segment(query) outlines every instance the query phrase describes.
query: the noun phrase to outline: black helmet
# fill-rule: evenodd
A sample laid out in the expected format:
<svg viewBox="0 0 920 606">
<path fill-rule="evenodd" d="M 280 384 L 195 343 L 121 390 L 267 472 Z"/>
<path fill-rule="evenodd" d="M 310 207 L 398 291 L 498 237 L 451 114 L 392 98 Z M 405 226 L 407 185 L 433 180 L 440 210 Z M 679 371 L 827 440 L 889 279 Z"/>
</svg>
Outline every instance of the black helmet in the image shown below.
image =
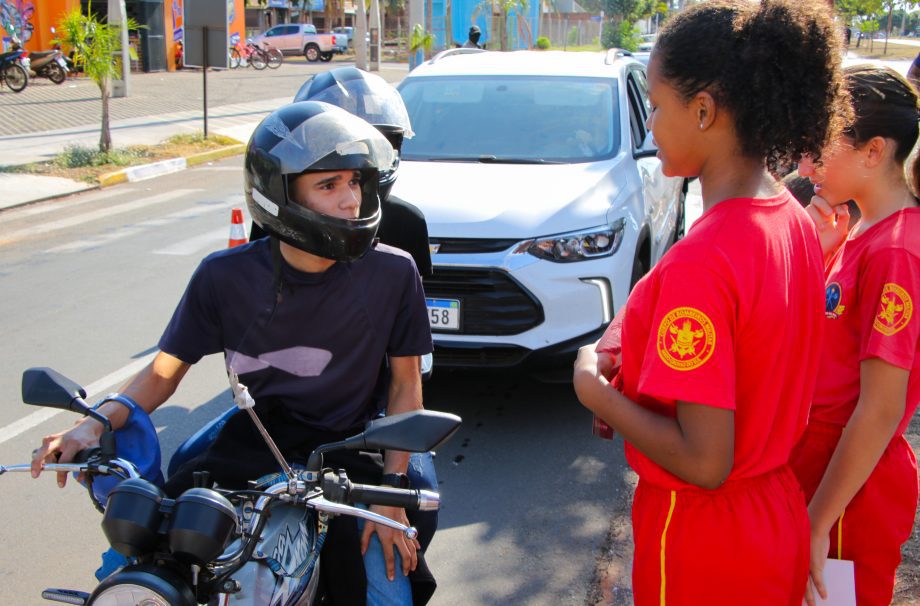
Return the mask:
<svg viewBox="0 0 920 606">
<path fill-rule="evenodd" d="M 335 105 L 363 119 L 377 128 L 388 140 L 398 153 L 404 138 L 411 138 L 413 134 L 407 110 L 401 97 L 394 87 L 378 76 L 350 66 L 335 68 L 318 74 L 307 80 L 295 96 L 293 101 L 319 101 Z M 380 174 L 380 197 L 385 200 L 397 178 L 398 156 L 392 170 L 382 170 Z"/>
<path fill-rule="evenodd" d="M 351 261 L 361 257 L 368 251 L 376 234 L 380 219 L 380 200 L 378 196 L 378 180 L 380 171 L 391 170 L 395 159 L 395 152 L 385 138 L 367 123 L 336 107 L 320 102 L 299 102 L 283 106 L 265 118 L 255 129 L 247 147 L 245 162 L 245 193 L 249 211 L 255 223 L 271 235 L 299 249 L 318 256 L 339 261 Z M 357 219 L 342 219 L 318 213 L 292 201 L 289 194 L 291 179 L 303 173 L 341 170 L 360 170 L 362 195 L 360 213 Z"/>
</svg>

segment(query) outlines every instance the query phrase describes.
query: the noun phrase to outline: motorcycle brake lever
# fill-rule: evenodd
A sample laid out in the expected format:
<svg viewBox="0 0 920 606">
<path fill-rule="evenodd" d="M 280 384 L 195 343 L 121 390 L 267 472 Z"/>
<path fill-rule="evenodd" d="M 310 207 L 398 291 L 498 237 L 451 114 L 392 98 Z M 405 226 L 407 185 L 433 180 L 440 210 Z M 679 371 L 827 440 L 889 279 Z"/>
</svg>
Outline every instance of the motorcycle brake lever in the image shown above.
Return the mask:
<svg viewBox="0 0 920 606">
<path fill-rule="evenodd" d="M 376 523 L 401 531 L 410 540 L 417 538 L 418 532 L 416 528 L 410 526 L 406 526 L 394 520 L 373 512 L 344 504 L 332 502 L 320 496 L 309 501 L 308 505 L 320 511 L 336 514 L 343 514 L 361 518 Z"/>
</svg>

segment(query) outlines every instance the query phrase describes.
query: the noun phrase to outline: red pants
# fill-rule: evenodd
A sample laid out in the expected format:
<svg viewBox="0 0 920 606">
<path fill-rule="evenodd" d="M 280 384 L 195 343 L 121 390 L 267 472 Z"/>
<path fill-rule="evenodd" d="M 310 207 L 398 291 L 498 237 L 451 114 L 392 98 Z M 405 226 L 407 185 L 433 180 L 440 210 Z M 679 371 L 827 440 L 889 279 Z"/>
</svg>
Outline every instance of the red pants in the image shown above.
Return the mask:
<svg viewBox="0 0 920 606">
<path fill-rule="evenodd" d="M 640 481 L 633 506 L 634 547 L 633 588 L 636 606 L 694 605 L 707 606 L 801 606 L 808 572 L 809 528 L 804 496 L 791 471 L 786 467 L 757 477 L 728 482 L 717 490 L 687 489 L 672 491 Z"/>
<path fill-rule="evenodd" d="M 896 570 L 901 560 L 900 547 L 911 535 L 918 499 L 917 463 L 911 448 L 903 436 L 896 436 L 887 447 L 876 467 L 866 482 L 849 504 L 841 518 L 831 531 L 829 557 L 854 561 L 857 602 L 859 606 L 888 605 L 892 599 Z M 804 490 L 808 501 L 813 497 L 839 440 L 842 427 L 812 422 L 793 451 L 790 463 Z"/>
</svg>

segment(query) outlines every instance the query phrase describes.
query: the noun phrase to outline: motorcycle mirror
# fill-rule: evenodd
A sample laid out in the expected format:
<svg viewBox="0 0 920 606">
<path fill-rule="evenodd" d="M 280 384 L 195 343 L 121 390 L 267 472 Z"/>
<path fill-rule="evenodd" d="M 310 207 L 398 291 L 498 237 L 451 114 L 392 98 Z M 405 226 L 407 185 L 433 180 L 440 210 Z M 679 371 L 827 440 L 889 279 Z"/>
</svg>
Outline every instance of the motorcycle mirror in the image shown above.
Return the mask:
<svg viewBox="0 0 920 606">
<path fill-rule="evenodd" d="M 374 449 L 389 449 L 413 452 L 426 452 L 438 448 L 450 438 L 460 427 L 461 418 L 453 414 L 435 411 L 418 410 L 372 420 L 366 426 L 364 432 L 345 441 L 346 448 L 353 449 L 365 448 Z"/>
<path fill-rule="evenodd" d="M 27 369 L 22 376 L 22 401 L 27 404 L 56 408 L 80 413 L 86 415 L 89 409 L 81 399 L 86 397 L 86 391 L 76 383 L 51 368 L 38 367 Z"/>
</svg>

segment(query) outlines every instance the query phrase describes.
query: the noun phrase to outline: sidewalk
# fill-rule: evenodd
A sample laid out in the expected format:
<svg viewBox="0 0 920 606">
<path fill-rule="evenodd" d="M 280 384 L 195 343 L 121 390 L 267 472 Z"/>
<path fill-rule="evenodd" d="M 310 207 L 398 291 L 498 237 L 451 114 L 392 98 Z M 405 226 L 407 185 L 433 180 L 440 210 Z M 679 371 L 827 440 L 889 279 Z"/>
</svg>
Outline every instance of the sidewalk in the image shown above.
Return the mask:
<svg viewBox="0 0 920 606">
<path fill-rule="evenodd" d="M 40 79 L 20 94 L 0 93 L 0 124 L 7 124 L 0 132 L 0 166 L 17 165 L 47 160 L 64 151 L 67 145 L 97 147 L 100 135 L 99 118 L 101 107 L 95 83 L 82 79 L 56 86 Z M 204 131 L 201 71 L 132 75 L 130 97 L 110 100 L 112 116 L 132 116 L 112 120 L 110 127 L 114 147 L 123 147 L 138 144 L 156 144 L 174 135 Z M 305 81 L 313 74 L 329 69 L 330 65 L 299 62 L 295 60 L 284 63 L 279 70 L 231 70 L 208 73 L 208 133 L 224 135 L 245 143 L 258 123 L 273 110 L 290 101 Z M 45 199 L 62 196 L 97 187 L 90 184 L 53 177 L 0 173 L 0 210 Z M 408 71 L 407 65 L 383 64 L 380 75 L 392 83 L 400 81 Z M 330 66 L 353 65 L 349 62 L 334 63 Z M 33 132 L 14 132 L 29 129 Z"/>
</svg>

